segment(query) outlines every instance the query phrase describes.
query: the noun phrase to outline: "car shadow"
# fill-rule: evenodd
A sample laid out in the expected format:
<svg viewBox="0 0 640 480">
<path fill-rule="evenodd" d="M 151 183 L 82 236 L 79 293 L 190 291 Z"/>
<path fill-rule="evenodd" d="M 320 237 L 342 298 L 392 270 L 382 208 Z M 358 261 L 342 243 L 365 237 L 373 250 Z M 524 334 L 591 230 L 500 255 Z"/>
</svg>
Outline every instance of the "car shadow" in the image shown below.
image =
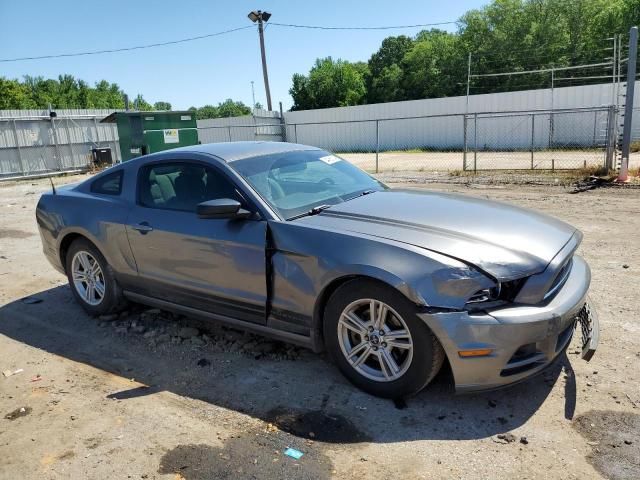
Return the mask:
<svg viewBox="0 0 640 480">
<path fill-rule="evenodd" d="M 68 286 L 64 285 L 43 291 L 33 296 L 43 301 L 29 304 L 19 300 L 0 307 L 0 334 L 25 344 L 77 362 L 81 362 L 110 373 L 134 378 L 146 386 L 111 392 L 107 397 L 123 401 L 167 391 L 247 414 L 273 424 L 293 435 L 331 443 L 391 442 L 432 439 L 479 439 L 510 431 L 525 424 L 547 399 L 556 382 L 564 380 L 565 409 L 557 412 L 558 418 L 572 419 L 576 401 L 575 377 L 566 354 L 541 375 L 507 389 L 479 394 L 455 395 L 450 371 L 446 367 L 424 391 L 405 401 L 394 402 L 373 397 L 351 386 L 323 356 L 304 351 L 293 361 L 218 351 L 207 346 L 175 345 L 169 342 L 154 348 L 141 334 L 117 334 L 111 327 L 100 327 L 98 320 L 88 317 L 74 301 Z M 181 323 L 203 325 L 195 320 L 181 319 Z M 377 419 L 374 426 L 371 421 L 372 414 Z"/>
</svg>

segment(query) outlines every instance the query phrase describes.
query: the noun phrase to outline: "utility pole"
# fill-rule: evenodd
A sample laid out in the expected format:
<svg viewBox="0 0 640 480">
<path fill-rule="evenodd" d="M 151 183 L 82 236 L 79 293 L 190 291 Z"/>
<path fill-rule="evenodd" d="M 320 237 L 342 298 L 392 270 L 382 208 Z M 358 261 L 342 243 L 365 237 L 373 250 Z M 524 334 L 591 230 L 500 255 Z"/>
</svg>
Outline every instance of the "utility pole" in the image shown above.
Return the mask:
<svg viewBox="0 0 640 480">
<path fill-rule="evenodd" d="M 268 110 L 272 111 L 272 105 L 269 85 L 264 41 L 264 22 L 267 22 L 271 16 L 270 13 L 257 10 L 258 11 L 253 11 L 248 14 L 248 18 L 253 22 L 258 24 L 258 28 L 261 51 L 262 65 L 265 88 Z"/>
<path fill-rule="evenodd" d="M 249 83 L 251 83 L 252 99 L 252 110 L 255 110 L 256 106 L 255 95 L 254 86 L 254 82 L 253 80 Z"/>
<path fill-rule="evenodd" d="M 628 54 L 627 77 L 625 104 L 624 124 L 623 128 L 622 151 L 621 167 L 617 181 L 622 182 L 628 181 L 628 170 L 630 151 L 631 132 L 636 74 L 636 63 L 638 52 L 638 27 L 635 26 L 630 29 L 630 34 Z"/>
</svg>

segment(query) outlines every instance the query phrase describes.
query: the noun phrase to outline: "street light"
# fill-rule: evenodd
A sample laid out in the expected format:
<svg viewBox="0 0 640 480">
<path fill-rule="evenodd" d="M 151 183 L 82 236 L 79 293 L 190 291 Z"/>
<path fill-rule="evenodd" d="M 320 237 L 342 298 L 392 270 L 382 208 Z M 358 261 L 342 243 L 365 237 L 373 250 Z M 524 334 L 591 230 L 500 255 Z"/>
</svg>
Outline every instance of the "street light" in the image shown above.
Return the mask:
<svg viewBox="0 0 640 480">
<path fill-rule="evenodd" d="M 257 10 L 258 11 L 253 11 L 248 14 L 248 18 L 253 22 L 258 24 L 258 29 L 260 42 L 263 74 L 265 86 L 266 95 L 268 110 L 271 111 L 272 107 L 270 91 L 268 78 L 264 40 L 264 29 L 263 24 L 268 21 L 271 16 L 270 13 Z"/>
</svg>

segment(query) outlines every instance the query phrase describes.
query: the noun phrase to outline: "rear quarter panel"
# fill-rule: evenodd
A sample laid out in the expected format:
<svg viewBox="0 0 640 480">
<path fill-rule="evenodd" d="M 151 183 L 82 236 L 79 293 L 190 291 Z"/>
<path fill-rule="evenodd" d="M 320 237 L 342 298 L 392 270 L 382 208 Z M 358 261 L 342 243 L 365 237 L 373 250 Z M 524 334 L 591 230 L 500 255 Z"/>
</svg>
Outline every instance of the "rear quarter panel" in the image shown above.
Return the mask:
<svg viewBox="0 0 640 480">
<path fill-rule="evenodd" d="M 61 244 L 68 235 L 79 234 L 89 239 L 101 252 L 120 280 L 127 284 L 127 278 L 136 274 L 136 268 L 126 235 L 125 226 L 129 208 L 125 199 L 106 195 L 97 195 L 71 190 L 59 190 L 57 194 L 48 193 L 41 197 L 36 210 L 36 217 L 43 245 L 43 251 L 55 268 L 64 272 L 64 260 L 60 255 Z"/>
</svg>

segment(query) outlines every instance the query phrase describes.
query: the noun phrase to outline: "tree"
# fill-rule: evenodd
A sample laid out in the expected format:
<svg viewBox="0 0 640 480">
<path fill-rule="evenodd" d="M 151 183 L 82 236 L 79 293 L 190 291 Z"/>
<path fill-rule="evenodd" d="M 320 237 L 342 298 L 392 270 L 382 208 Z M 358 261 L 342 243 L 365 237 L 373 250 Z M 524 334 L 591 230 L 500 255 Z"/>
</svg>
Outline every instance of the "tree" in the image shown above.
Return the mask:
<svg viewBox="0 0 640 480">
<path fill-rule="evenodd" d="M 356 65 L 339 59 L 335 61 L 330 57 L 322 59 L 317 59 L 315 64 L 310 71 L 308 77 L 294 73 L 292 89 L 291 87 L 290 92 L 294 100 L 294 105 L 293 109 L 297 110 L 313 108 L 322 108 L 353 105 L 364 103 L 366 90 L 362 65 Z"/>
<path fill-rule="evenodd" d="M 143 111 L 152 111 L 154 110 L 153 106 L 146 101 L 143 97 L 142 94 L 138 94 L 135 98 L 133 102 L 133 105 L 136 110 Z"/>
<path fill-rule="evenodd" d="M 0 109 L 21 109 L 38 108 L 31 98 L 29 87 L 25 84 L 21 83 L 17 80 L 11 80 L 0 77 Z"/>
<path fill-rule="evenodd" d="M 464 51 L 460 49 L 459 38 L 455 35 L 441 30 L 433 29 L 434 30 L 419 32 L 413 45 L 401 61 L 402 69 L 400 81 L 401 89 L 404 99 L 415 99 L 440 97 L 463 94 L 464 84 L 460 81 L 465 77 L 466 67 Z M 399 72 L 387 71 L 387 77 L 394 81 Z"/>
<path fill-rule="evenodd" d="M 366 70 L 359 67 L 363 63 L 331 62 L 326 59 L 318 59 L 307 76 L 294 74 L 290 91 L 294 101 L 292 109 L 319 108 L 362 103 L 384 102 L 465 94 L 468 54 L 472 54 L 471 69 L 474 74 L 524 71 L 603 62 L 612 55 L 612 36 L 619 33 L 625 37 L 631 26 L 640 24 L 640 2 L 636 0 L 493 0 L 484 7 L 466 12 L 460 19 L 456 33 L 434 30 L 423 31 L 413 38 L 402 36 L 387 37 L 370 58 Z M 470 83 L 471 94 L 536 88 L 547 88 L 552 84 L 549 71 L 536 74 L 508 75 L 497 77 L 476 77 Z M 600 76 L 611 74 L 611 67 L 574 70 L 556 75 L 557 85 L 569 86 L 601 82 Z M 348 70 L 348 64 L 354 67 L 365 82 L 366 92 L 365 99 L 354 93 L 336 72 Z"/>
<path fill-rule="evenodd" d="M 403 35 L 395 37 L 388 37 L 384 39 L 378 51 L 372 55 L 368 62 L 369 75 L 367 77 L 367 99 L 369 103 L 373 103 L 394 101 L 403 99 L 400 83 L 401 71 L 400 64 L 405 55 L 413 46 L 413 40 L 406 36 Z"/>
<path fill-rule="evenodd" d="M 218 104 L 217 108 L 218 112 L 218 117 L 233 117 L 251 114 L 251 110 L 248 106 L 243 103 L 239 101 L 234 101 L 231 99 L 227 99 L 223 102 Z"/>
<path fill-rule="evenodd" d="M 295 73 L 292 79 L 292 86 L 289 91 L 294 101 L 294 103 L 291 109 L 293 111 L 313 108 L 314 102 L 313 98 L 309 89 L 309 81 L 307 77 L 301 74 Z"/>
<path fill-rule="evenodd" d="M 189 111 L 194 111 L 197 119 L 204 119 L 239 116 L 251 114 L 251 110 L 248 106 L 241 102 L 228 99 L 216 106 L 210 105 L 206 105 L 200 108 L 190 107 Z"/>
<path fill-rule="evenodd" d="M 196 109 L 196 119 L 202 119 L 219 118 L 219 113 L 217 107 L 210 105 L 204 105 L 204 106 Z"/>
<path fill-rule="evenodd" d="M 171 111 L 172 107 L 171 103 L 162 101 L 159 101 L 154 103 L 154 109 L 160 111 Z"/>
</svg>

